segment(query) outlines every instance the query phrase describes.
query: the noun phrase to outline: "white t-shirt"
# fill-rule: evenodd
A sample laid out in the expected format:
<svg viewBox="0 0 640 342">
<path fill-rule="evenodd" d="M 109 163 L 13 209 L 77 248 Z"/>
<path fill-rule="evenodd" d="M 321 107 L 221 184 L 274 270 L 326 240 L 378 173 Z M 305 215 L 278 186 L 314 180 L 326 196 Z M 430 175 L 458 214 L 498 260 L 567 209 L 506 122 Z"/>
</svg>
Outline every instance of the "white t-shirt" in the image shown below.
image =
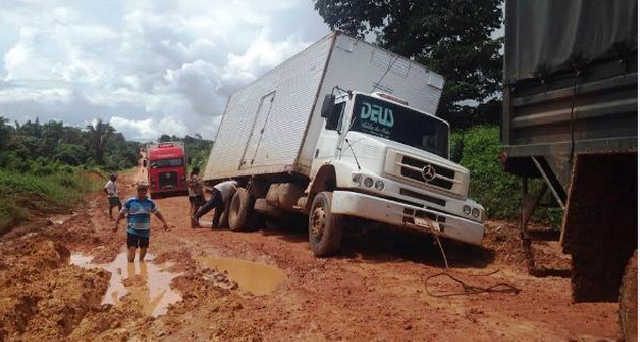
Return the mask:
<svg viewBox="0 0 640 342">
<path fill-rule="evenodd" d="M 236 189 L 237 183 L 236 181 L 225 181 L 214 186 L 214 189 L 218 190 L 221 194 L 223 202 L 225 202 L 226 203 L 230 196 L 232 192 L 232 191 Z"/>
<path fill-rule="evenodd" d="M 106 188 L 108 195 L 108 197 L 117 197 L 117 187 L 116 183 L 110 180 L 109 180 L 104 187 L 105 190 Z"/>
</svg>

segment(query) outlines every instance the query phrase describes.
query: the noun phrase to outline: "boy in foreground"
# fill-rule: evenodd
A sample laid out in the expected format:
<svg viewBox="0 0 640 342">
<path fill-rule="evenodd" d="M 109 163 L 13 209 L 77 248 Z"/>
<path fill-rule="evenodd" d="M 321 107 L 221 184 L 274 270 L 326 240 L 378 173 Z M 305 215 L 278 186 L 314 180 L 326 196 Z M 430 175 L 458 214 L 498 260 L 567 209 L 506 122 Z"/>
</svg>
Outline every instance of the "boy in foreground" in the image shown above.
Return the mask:
<svg viewBox="0 0 640 342">
<path fill-rule="evenodd" d="M 155 214 L 162 223 L 165 231 L 168 231 L 168 226 L 162 214 L 158 211 L 155 203 L 146 196 L 148 189 L 148 185 L 144 183 L 137 183 L 136 187 L 137 191 L 137 196 L 129 198 L 124 204 L 116 220 L 113 230 L 114 234 L 118 229 L 119 222 L 126 214 L 127 220 L 127 227 L 126 231 L 127 235 L 128 261 L 133 263 L 135 256 L 136 248 L 140 248 L 139 260 L 143 261 L 149 245 L 150 231 L 150 213 Z"/>
</svg>

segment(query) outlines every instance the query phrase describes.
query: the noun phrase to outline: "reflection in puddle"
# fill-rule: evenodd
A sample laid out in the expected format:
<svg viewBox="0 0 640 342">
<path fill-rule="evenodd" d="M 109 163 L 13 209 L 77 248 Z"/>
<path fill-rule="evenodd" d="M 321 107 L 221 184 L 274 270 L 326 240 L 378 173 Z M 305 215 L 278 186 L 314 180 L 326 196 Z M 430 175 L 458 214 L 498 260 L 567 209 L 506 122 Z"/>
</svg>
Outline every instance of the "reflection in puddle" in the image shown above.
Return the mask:
<svg viewBox="0 0 640 342">
<path fill-rule="evenodd" d="M 197 259 L 203 266 L 216 269 L 221 272 L 227 271 L 231 279 L 238 283 L 240 289 L 251 293 L 255 295 L 264 295 L 269 294 L 275 290 L 278 286 L 286 280 L 286 276 L 284 272 L 277 267 L 238 259 L 228 258 L 201 257 Z"/>
<path fill-rule="evenodd" d="M 176 302 L 181 299 L 180 295 L 169 286 L 172 279 L 180 274 L 166 272 L 167 264 L 158 265 L 148 262 L 141 262 L 136 258 L 135 263 L 129 263 L 125 252 L 119 254 L 114 261 L 108 264 L 90 264 L 92 257 L 76 253 L 70 255 L 70 263 L 86 268 L 102 268 L 111 273 L 110 283 L 101 304 L 109 304 L 118 305 L 122 297 L 129 294 L 143 305 L 143 313 L 154 317 L 166 313 L 168 305 Z M 147 253 L 147 259 L 152 259 L 151 255 Z"/>
</svg>

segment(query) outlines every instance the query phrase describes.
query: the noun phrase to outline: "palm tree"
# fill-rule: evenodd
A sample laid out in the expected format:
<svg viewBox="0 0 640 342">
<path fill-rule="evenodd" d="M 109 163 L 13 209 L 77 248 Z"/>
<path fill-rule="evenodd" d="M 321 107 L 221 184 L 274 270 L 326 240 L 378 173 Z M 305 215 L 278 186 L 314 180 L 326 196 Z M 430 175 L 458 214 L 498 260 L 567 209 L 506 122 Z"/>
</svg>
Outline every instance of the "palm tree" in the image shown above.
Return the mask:
<svg viewBox="0 0 640 342">
<path fill-rule="evenodd" d="M 95 125 L 96 126 L 90 125 L 86 126 L 90 147 L 89 145 L 89 149 L 94 153 L 95 159 L 98 164 L 104 164 L 104 154 L 107 141 L 112 136 L 115 131 L 116 130 L 107 123 L 104 123 L 102 119 L 98 119 Z"/>
</svg>

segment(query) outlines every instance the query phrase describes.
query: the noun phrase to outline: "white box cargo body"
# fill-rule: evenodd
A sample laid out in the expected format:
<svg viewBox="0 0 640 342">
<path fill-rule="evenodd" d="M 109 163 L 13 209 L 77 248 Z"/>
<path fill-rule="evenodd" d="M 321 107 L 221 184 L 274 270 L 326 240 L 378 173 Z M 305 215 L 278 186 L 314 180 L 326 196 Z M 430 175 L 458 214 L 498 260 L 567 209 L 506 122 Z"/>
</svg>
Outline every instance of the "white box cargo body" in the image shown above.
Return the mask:
<svg viewBox="0 0 640 342">
<path fill-rule="evenodd" d="M 396 94 L 409 102 L 410 106 L 432 114 L 436 111 L 444 82 L 441 76 L 430 71 L 420 64 L 375 46 L 339 33 L 331 33 L 296 55 L 291 57 L 257 80 L 230 96 L 208 161 L 204 177 L 207 182 L 248 175 L 293 172 L 309 175 L 314 152 L 323 123 L 320 113 L 324 95 L 329 94 L 335 86 L 365 93 L 380 91 L 390 94 Z"/>
</svg>

